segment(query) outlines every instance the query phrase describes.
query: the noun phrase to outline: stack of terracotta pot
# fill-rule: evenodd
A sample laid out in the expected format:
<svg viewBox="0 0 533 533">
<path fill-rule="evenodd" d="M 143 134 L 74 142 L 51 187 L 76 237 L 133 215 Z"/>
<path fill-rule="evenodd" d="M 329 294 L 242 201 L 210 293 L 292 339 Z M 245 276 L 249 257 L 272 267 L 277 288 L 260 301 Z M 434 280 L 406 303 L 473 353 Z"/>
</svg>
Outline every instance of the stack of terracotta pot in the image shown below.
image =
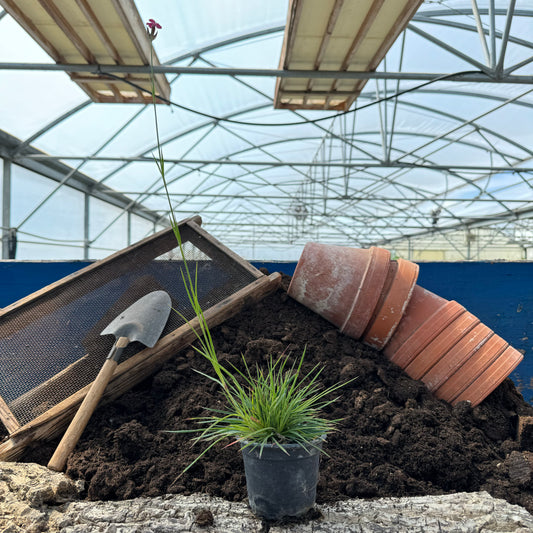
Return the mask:
<svg viewBox="0 0 533 533">
<path fill-rule="evenodd" d="M 522 354 L 512 347 L 458 303 L 447 300 L 417 285 L 418 265 L 402 259 L 391 260 L 389 251 L 380 248 L 360 249 L 313 243 L 308 243 L 302 253 L 288 290 L 291 296 L 340 328 L 342 332 L 371 346 L 382 350 L 386 357 L 401 367 L 413 379 L 421 380 L 436 396 L 453 404 L 466 400 L 474 406 L 484 400 L 516 367 L 523 358 Z"/>
</svg>

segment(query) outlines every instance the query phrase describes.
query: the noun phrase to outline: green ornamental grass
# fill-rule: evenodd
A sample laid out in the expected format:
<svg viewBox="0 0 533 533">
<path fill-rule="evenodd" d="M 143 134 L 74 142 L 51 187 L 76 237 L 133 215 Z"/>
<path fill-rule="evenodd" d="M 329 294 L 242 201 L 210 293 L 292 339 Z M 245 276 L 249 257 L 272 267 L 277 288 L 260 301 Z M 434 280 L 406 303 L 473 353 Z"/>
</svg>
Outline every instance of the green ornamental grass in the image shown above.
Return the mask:
<svg viewBox="0 0 533 533">
<path fill-rule="evenodd" d="M 301 373 L 306 351 L 287 368 L 288 357 L 282 356 L 275 360 L 270 356 L 266 370 L 256 365 L 254 376 L 243 356 L 244 372 L 233 365 L 229 371 L 217 361 L 214 365 L 210 355 L 201 348 L 195 348 L 199 353 L 208 359 L 219 371 L 215 377 L 199 372 L 207 378 L 217 383 L 223 392 L 227 406 L 226 410 L 207 409 L 209 415 L 192 419 L 202 426 L 196 429 L 171 431 L 175 433 L 196 433 L 193 443 L 203 442 L 208 443 L 207 448 L 186 468 L 184 472 L 194 464 L 211 448 L 225 439 L 230 439 L 229 445 L 240 443 L 243 448 L 274 444 L 287 453 L 283 447 L 284 443 L 299 444 L 304 447 L 317 447 L 315 442 L 334 430 L 340 419 L 329 420 L 318 416 L 321 410 L 336 401 L 337 397 L 326 399 L 330 395 L 348 382 L 339 383 L 327 388 L 321 387 L 318 378 L 323 368 L 316 365 L 306 373 Z"/>
<path fill-rule="evenodd" d="M 228 446 L 238 443 L 245 447 L 275 444 L 285 451 L 282 444 L 299 444 L 305 447 L 318 447 L 313 443 L 334 430 L 339 420 L 327 420 L 319 416 L 320 411 L 338 399 L 325 398 L 349 382 L 339 383 L 327 388 L 322 388 L 317 380 L 323 368 L 318 365 L 302 375 L 305 352 L 287 368 L 288 358 L 283 356 L 275 360 L 271 357 L 268 362 L 266 370 L 256 365 L 254 376 L 243 356 L 244 372 L 233 365 L 229 369 L 220 364 L 209 328 L 198 298 L 197 271 L 192 275 L 186 259 L 182 241 L 167 185 L 165 163 L 159 135 L 153 67 L 153 45 L 151 51 L 151 88 L 154 113 L 157 153 L 154 159 L 162 179 L 169 206 L 172 227 L 176 238 L 184 265 L 181 274 L 186 293 L 199 325 L 195 328 L 184 316 L 179 314 L 191 327 L 197 339 L 197 344 L 192 347 L 210 362 L 216 376 L 200 373 L 220 386 L 227 405 L 225 410 L 208 409 L 209 415 L 193 419 L 201 426 L 195 429 L 167 431 L 171 433 L 196 433 L 192 443 L 205 442 L 207 446 L 194 461 L 185 468 L 183 473 L 192 466 L 211 448 L 225 439 L 230 439 Z M 155 39 L 161 26 L 151 18 L 147 23 L 147 34 L 151 42 Z"/>
</svg>

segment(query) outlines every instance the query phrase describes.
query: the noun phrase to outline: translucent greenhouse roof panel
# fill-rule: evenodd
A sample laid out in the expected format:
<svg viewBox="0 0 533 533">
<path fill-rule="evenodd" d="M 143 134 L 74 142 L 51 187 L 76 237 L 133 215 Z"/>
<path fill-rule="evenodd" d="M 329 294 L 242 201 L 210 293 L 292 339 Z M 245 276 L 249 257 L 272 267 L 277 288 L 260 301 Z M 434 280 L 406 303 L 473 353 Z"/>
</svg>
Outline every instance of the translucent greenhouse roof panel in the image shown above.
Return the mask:
<svg viewBox="0 0 533 533">
<path fill-rule="evenodd" d="M 176 2 L 176 0 L 136 0 L 136 4 L 143 21 L 154 19 L 164 26 L 157 37 L 156 48 L 163 63 L 174 63 L 182 56 L 187 56 L 193 51 L 211 47 L 220 48 L 221 43 L 232 41 L 236 43 L 242 42 L 242 37 L 260 34 L 268 34 L 274 29 L 279 32 L 285 24 L 288 0 L 245 0 L 202 0 L 191 2 Z M 271 58 L 264 57 L 265 63 L 257 62 L 257 56 L 253 63 L 258 67 L 268 68 L 273 66 Z M 241 50 L 236 48 L 237 55 L 241 55 Z"/>
<path fill-rule="evenodd" d="M 50 56 L 57 63 L 67 65 L 147 65 L 152 61 L 154 65 L 160 65 L 157 55 L 153 53 L 150 39 L 133 0 L 115 0 L 109 3 L 96 0 L 77 2 L 70 0 L 0 0 L 0 4 Z M 149 74 L 135 73 L 122 74 L 118 72 L 102 74 L 98 72 L 80 72 L 70 69 L 68 74 L 94 102 L 148 103 L 152 101 L 151 89 L 152 85 Z M 167 100 L 170 96 L 170 89 L 165 74 L 154 75 L 156 94 Z"/>
<path fill-rule="evenodd" d="M 298 258 L 302 245 L 312 239 L 343 245 L 394 245 L 411 237 L 412 248 L 472 227 L 511 224 L 513 214 L 520 219 L 532 215 L 527 209 L 533 183 L 533 29 L 533 0 L 430 0 L 423 2 L 374 72 L 366 72 L 364 88 L 348 111 L 275 109 L 274 101 L 289 0 L 197 0 L 193 2 L 134 0 L 141 20 L 155 19 L 162 26 L 153 44 L 169 82 L 171 105 L 157 106 L 158 124 L 172 204 L 179 216 L 200 213 L 207 230 L 244 257 L 257 259 Z M 10 15 L 0 16 L 0 130 L 0 147 L 6 165 L 40 172 L 50 186 L 35 185 L 26 205 L 22 199 L 13 199 L 12 217 L 6 228 L 19 231 L 19 257 L 66 257 L 98 257 L 168 222 L 168 204 L 153 155 L 157 150 L 153 107 L 147 104 L 94 103 L 66 72 L 46 70 L 58 66 Z M 78 210 L 69 233 L 64 218 L 54 207 L 74 190 Z M 24 177 L 19 170 L 11 171 L 12 189 L 21 194 Z M 311 4 L 327 6 L 343 3 L 331 0 L 307 0 Z M 359 72 L 347 71 L 355 87 Z M 63 244 L 53 241 L 56 225 L 63 225 L 56 233 Z M 351 19 L 340 16 L 346 28 Z M 149 67 L 138 66 L 147 76 Z"/>
<path fill-rule="evenodd" d="M 74 84 L 64 72 L 12 70 L 0 72 L 0 128 L 22 139 L 26 139 L 57 118 L 87 100 L 87 96 Z M 6 15 L 0 19 L 0 31 L 2 45 L 0 47 L 0 62 L 18 62 L 53 63 L 50 58 L 37 43 L 35 43 L 12 17 Z"/>
</svg>

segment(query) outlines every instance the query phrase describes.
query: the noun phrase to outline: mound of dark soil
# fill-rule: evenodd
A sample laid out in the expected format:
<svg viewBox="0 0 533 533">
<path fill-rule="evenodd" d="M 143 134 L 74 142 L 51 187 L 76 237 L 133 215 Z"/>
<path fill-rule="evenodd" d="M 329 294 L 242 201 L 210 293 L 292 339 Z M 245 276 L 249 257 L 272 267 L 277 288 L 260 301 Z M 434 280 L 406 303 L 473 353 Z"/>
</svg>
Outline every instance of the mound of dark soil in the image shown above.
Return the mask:
<svg viewBox="0 0 533 533">
<path fill-rule="evenodd" d="M 509 379 L 479 406 L 472 409 L 466 402 L 453 407 L 429 394 L 421 382 L 413 381 L 379 352 L 341 334 L 332 325 L 290 298 L 282 288 L 259 304 L 212 330 L 220 359 L 239 365 L 242 353 L 251 365 L 265 363 L 269 355 L 289 354 L 298 358 L 306 346 L 306 365 L 324 364 L 322 380 L 326 387 L 340 380 L 357 379 L 341 390 L 341 398 L 327 410 L 326 417 L 344 418 L 337 432 L 328 437 L 325 448 L 330 457 L 322 456 L 317 502 L 329 502 L 345 498 L 420 495 L 483 490 L 533 511 L 533 485 L 528 464 L 529 452 L 522 453 L 516 438 L 518 415 L 533 416 L 533 407 L 525 402 Z M 216 447 L 184 475 L 179 474 L 203 449 L 201 445 L 191 446 L 189 435 L 168 434 L 164 430 L 196 427 L 189 418 L 204 415 L 203 407 L 220 407 L 222 398 L 216 385 L 195 371 L 212 372 L 205 360 L 190 349 L 178 354 L 157 373 L 113 403 L 97 410 L 68 462 L 67 475 L 86 480 L 87 499 L 120 499 L 176 493 L 204 492 L 231 500 L 242 500 L 247 497 L 242 459 L 236 446 Z M 46 464 L 57 442 L 29 450 L 24 460 Z"/>
</svg>

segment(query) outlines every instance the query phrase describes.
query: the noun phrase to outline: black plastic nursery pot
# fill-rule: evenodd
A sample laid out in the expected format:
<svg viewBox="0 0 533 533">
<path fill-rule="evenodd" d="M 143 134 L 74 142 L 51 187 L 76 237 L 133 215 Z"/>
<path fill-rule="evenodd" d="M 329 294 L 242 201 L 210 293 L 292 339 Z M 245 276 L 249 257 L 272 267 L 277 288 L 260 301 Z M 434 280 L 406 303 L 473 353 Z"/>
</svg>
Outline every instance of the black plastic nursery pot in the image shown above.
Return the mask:
<svg viewBox="0 0 533 533">
<path fill-rule="evenodd" d="M 316 499 L 316 491 L 318 479 L 320 455 L 324 439 L 318 439 L 304 447 L 299 444 L 287 444 L 280 447 L 274 444 L 260 445 L 250 445 L 242 448 L 249 502 L 252 512 L 258 516 L 270 520 L 278 520 L 284 517 L 297 517 L 304 514 L 313 507 Z"/>
</svg>

